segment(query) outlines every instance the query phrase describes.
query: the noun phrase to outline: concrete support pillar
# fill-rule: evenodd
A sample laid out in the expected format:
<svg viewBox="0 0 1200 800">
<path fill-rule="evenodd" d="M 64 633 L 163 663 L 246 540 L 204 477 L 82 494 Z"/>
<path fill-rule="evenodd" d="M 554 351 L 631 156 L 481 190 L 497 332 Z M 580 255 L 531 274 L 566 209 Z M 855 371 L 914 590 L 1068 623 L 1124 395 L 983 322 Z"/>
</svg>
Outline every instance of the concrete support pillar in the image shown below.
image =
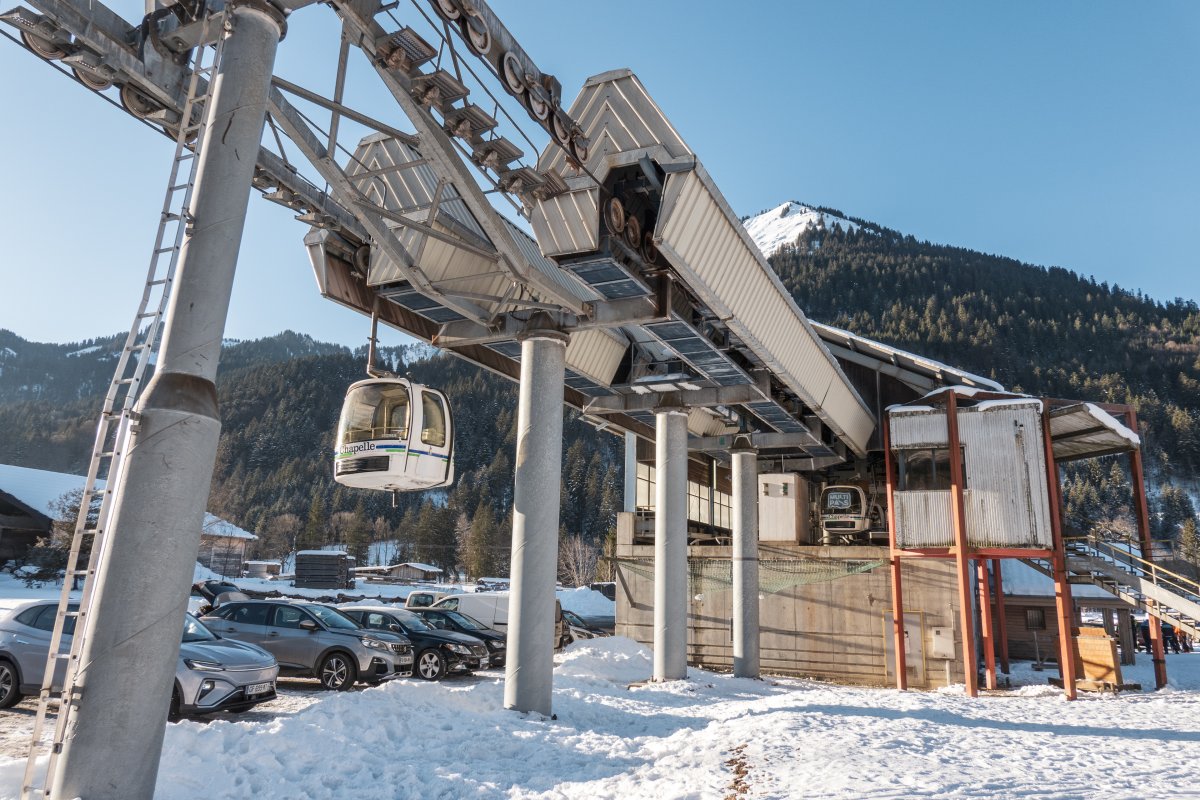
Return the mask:
<svg viewBox="0 0 1200 800">
<path fill-rule="evenodd" d="M 508 637 L 504 703 L 506 709 L 552 715 L 552 688 L 553 652 L 555 648 L 555 603 L 560 501 L 565 350 L 568 336 L 555 331 L 541 331 L 526 335 L 522 341 L 516 457 Z"/>
<path fill-rule="evenodd" d="M 624 453 L 624 504 L 623 511 L 632 513 L 636 511 L 637 483 L 637 435 L 631 432 L 626 432 L 624 442 L 625 446 Z"/>
<path fill-rule="evenodd" d="M 685 679 L 687 674 L 688 565 L 687 560 L 687 411 L 682 408 L 664 408 L 656 411 L 656 479 L 653 680 L 661 681 Z"/>
<path fill-rule="evenodd" d="M 90 613 L 80 622 L 85 638 L 76 680 L 77 700 L 50 788 L 51 797 L 134 800 L 153 796 L 187 603 L 220 430 L 214 381 L 258 147 L 265 119 L 270 78 L 284 18 L 266 5 L 240 4 L 231 8 L 231 29 L 217 77 L 209 124 L 205 133 L 190 211 L 195 221 L 181 251 L 156 374 L 141 397 L 120 474 L 109 479 L 114 495 L 108 532 L 98 568 Z"/>
<path fill-rule="evenodd" d="M 736 442 L 732 452 L 732 570 L 733 674 L 737 677 L 758 678 L 760 669 L 759 603 L 757 451 L 748 445 L 739 447 Z"/>
</svg>

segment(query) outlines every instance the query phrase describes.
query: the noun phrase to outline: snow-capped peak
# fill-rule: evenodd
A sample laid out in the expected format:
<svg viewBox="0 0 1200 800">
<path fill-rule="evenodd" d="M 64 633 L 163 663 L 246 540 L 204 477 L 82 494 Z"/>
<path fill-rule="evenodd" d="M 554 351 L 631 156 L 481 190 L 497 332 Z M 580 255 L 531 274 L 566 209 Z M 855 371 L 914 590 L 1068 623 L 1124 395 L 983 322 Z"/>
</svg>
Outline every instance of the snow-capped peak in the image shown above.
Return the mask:
<svg viewBox="0 0 1200 800">
<path fill-rule="evenodd" d="M 847 230 L 855 230 L 860 226 L 841 217 L 817 210 L 798 203 L 789 201 L 749 219 L 744 224 L 747 231 L 766 257 L 772 255 L 785 245 L 793 244 L 801 234 L 810 228 L 817 227 L 832 228 L 835 223 Z"/>
</svg>

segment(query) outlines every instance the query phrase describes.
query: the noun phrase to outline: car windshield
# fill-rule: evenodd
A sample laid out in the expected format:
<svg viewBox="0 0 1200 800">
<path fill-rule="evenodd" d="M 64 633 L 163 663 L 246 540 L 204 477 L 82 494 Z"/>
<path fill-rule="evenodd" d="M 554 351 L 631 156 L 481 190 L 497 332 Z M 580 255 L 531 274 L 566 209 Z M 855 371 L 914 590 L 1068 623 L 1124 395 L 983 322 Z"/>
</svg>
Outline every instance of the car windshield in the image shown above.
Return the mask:
<svg viewBox="0 0 1200 800">
<path fill-rule="evenodd" d="M 397 619 L 400 624 L 407 630 L 424 632 L 434 630 L 431 626 L 419 615 L 409 611 L 396 610 L 391 612 Z"/>
<path fill-rule="evenodd" d="M 487 630 L 486 626 L 468 615 L 458 612 L 443 612 L 445 616 L 451 619 L 461 627 L 468 630 Z"/>
<path fill-rule="evenodd" d="M 339 611 L 323 606 L 314 604 L 302 606 L 327 627 L 331 629 L 344 630 L 355 630 L 361 627 L 358 623 Z"/>
<path fill-rule="evenodd" d="M 578 627 L 587 627 L 585 622 L 578 615 L 573 612 L 564 610 L 563 612 L 563 616 L 569 623 Z"/>
<path fill-rule="evenodd" d="M 191 614 L 186 614 L 184 622 L 182 640 L 183 643 L 190 643 L 212 641 L 217 638 L 207 627 Z"/>
</svg>

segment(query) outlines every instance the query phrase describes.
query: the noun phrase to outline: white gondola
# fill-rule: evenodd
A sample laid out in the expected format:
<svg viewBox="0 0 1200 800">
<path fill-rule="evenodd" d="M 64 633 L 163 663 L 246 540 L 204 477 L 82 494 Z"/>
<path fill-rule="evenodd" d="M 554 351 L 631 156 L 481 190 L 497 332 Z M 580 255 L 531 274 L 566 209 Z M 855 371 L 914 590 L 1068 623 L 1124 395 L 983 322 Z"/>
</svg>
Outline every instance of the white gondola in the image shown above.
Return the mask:
<svg viewBox="0 0 1200 800">
<path fill-rule="evenodd" d="M 416 491 L 450 485 L 453 481 L 453 424 L 449 403 L 442 392 L 396 377 L 376 377 L 354 383 L 347 392 L 339 422 L 335 453 L 334 479 L 349 487 L 393 491 Z"/>
</svg>

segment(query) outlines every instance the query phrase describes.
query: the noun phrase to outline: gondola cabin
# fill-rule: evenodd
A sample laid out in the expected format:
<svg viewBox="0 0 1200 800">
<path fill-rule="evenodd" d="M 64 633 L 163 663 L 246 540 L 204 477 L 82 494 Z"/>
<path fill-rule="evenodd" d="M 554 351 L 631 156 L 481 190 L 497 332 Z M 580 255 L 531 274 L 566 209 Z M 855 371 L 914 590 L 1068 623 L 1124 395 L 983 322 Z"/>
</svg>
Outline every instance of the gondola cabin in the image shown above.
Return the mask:
<svg viewBox="0 0 1200 800">
<path fill-rule="evenodd" d="M 822 543 L 828 545 L 870 543 L 878 536 L 886 533 L 882 528 L 882 513 L 880 507 L 870 499 L 861 487 L 854 485 L 834 485 L 824 488 L 820 497 L 819 513 L 823 539 Z"/>
<path fill-rule="evenodd" d="M 334 475 L 336 481 L 349 487 L 393 491 L 416 491 L 450 485 L 453 481 L 453 425 L 449 403 L 442 392 L 399 378 L 372 378 L 352 384 L 346 395 L 339 422 L 336 445 Z"/>
</svg>

